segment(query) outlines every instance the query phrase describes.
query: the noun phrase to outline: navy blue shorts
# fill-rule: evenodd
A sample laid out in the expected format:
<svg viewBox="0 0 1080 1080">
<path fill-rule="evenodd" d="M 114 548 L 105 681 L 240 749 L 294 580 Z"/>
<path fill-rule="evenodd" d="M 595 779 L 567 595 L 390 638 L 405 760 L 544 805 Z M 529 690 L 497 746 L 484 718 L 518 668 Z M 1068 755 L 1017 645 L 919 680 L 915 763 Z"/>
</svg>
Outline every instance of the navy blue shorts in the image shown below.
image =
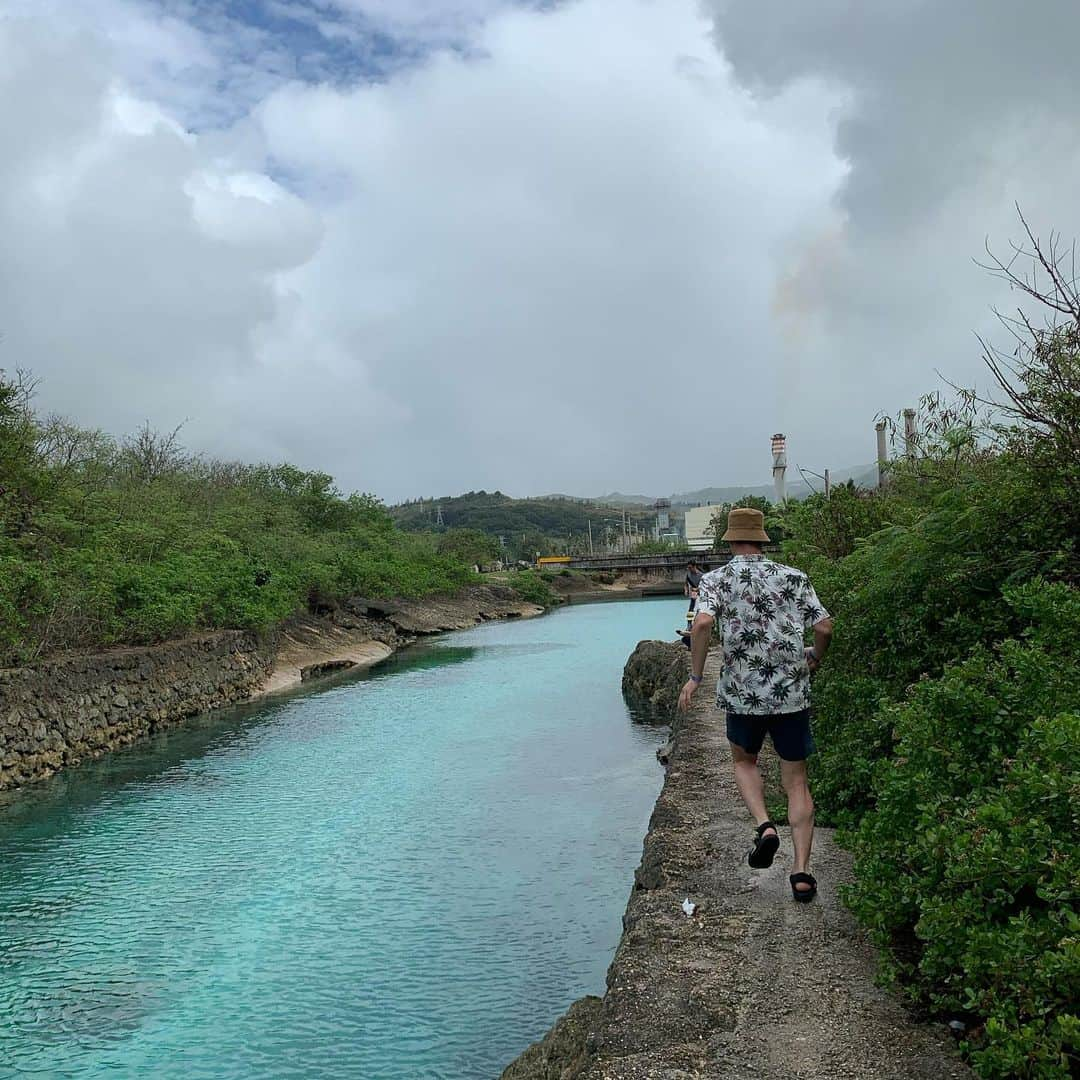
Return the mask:
<svg viewBox="0 0 1080 1080">
<path fill-rule="evenodd" d="M 752 755 L 758 754 L 768 733 L 779 757 L 787 761 L 803 761 L 816 750 L 811 731 L 809 710 L 805 709 L 794 713 L 763 715 L 751 715 L 727 713 L 727 739 Z"/>
</svg>

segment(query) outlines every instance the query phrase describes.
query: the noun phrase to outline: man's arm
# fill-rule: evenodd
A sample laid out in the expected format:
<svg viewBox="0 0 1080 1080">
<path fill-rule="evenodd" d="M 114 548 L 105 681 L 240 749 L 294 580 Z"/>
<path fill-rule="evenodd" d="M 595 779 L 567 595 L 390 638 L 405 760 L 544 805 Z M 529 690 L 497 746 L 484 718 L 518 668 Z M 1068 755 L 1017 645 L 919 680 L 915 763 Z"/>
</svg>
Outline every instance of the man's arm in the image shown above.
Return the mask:
<svg viewBox="0 0 1080 1080">
<path fill-rule="evenodd" d="M 833 618 L 824 618 L 813 624 L 814 640 L 814 647 L 808 651 L 807 659 L 811 672 L 816 671 L 823 659 L 830 645 L 833 633 Z"/>
<path fill-rule="evenodd" d="M 688 710 L 694 693 L 703 676 L 715 617 L 707 612 L 697 612 L 691 630 L 691 675 L 680 694 L 679 709 L 684 712 Z"/>
</svg>

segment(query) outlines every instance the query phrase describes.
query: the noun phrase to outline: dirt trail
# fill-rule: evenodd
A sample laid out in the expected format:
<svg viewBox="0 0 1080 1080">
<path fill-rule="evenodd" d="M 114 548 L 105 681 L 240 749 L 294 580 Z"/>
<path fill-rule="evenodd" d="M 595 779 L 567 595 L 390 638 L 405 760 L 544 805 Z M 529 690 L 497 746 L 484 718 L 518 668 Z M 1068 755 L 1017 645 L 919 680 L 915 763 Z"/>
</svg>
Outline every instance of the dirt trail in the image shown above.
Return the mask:
<svg viewBox="0 0 1080 1080">
<path fill-rule="evenodd" d="M 610 1080 L 718 1078 L 749 1080 L 958 1080 L 974 1076 L 960 1061 L 944 1027 L 917 1025 L 896 997 L 874 986 L 875 954 L 838 897 L 838 886 L 850 878 L 850 857 L 835 844 L 830 830 L 818 829 L 812 865 L 820 885 L 817 901 L 801 906 L 790 899 L 790 833 L 782 827 L 782 845 L 772 869 L 752 872 L 744 861 L 753 829 L 735 788 L 721 718 L 713 706 L 715 680 L 706 679 L 677 737 L 663 790 L 656 805 L 624 923 L 624 936 L 609 970 L 606 997 L 580 1002 L 572 1022 L 526 1052 L 505 1074 L 513 1078 Z M 686 896 L 699 906 L 689 918 L 680 906 Z M 574 1048 L 572 1030 L 586 1032 Z"/>
</svg>

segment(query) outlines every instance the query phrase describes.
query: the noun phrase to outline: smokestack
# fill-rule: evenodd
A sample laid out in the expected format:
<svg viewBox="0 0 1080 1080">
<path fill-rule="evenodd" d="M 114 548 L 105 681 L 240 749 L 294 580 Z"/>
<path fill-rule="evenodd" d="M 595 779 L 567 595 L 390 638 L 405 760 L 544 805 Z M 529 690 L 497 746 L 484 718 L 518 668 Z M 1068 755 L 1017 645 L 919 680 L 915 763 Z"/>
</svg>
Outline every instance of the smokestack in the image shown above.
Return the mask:
<svg viewBox="0 0 1080 1080">
<path fill-rule="evenodd" d="M 879 489 L 884 487 L 886 482 L 885 468 L 887 461 L 886 436 L 886 420 L 880 420 L 875 425 L 877 444 L 878 484 Z"/>
<path fill-rule="evenodd" d="M 916 413 L 914 409 L 907 408 L 903 410 L 905 433 L 905 455 L 909 460 L 914 458 L 916 437 L 915 419 Z"/>
<path fill-rule="evenodd" d="M 776 433 L 772 438 L 773 474 L 776 502 L 782 505 L 786 499 L 785 476 L 787 463 L 786 458 L 786 436 L 782 433 Z"/>
</svg>

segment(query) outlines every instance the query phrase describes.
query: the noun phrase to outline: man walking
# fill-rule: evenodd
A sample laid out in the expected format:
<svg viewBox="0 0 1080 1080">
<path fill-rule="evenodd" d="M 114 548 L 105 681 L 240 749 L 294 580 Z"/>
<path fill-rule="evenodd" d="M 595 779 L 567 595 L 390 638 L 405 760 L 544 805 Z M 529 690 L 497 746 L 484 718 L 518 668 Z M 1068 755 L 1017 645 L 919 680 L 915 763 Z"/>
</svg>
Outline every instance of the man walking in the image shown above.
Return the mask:
<svg viewBox="0 0 1080 1080">
<path fill-rule="evenodd" d="M 704 575 L 699 584 L 697 610 L 691 630 L 691 676 L 680 694 L 679 709 L 686 711 L 703 676 L 713 625 L 719 623 L 724 666 L 717 683 L 717 706 L 726 712 L 727 736 L 731 746 L 737 787 L 758 828 L 748 864 L 756 869 L 771 866 L 780 838 L 766 811 L 763 780 L 756 759 L 768 734 L 780 759 L 794 846 L 794 864 L 789 878 L 794 899 L 806 903 L 816 895 L 816 880 L 809 871 L 814 825 L 814 810 L 807 780 L 806 760 L 814 748 L 809 722 L 810 674 L 817 669 L 830 643 L 833 624 L 804 572 L 767 559 L 761 551 L 767 540 L 762 512 L 747 507 L 731 510 L 722 540 L 730 544 L 733 559 L 725 566 Z M 805 633 L 813 628 L 814 647 L 805 648 Z"/>
</svg>

